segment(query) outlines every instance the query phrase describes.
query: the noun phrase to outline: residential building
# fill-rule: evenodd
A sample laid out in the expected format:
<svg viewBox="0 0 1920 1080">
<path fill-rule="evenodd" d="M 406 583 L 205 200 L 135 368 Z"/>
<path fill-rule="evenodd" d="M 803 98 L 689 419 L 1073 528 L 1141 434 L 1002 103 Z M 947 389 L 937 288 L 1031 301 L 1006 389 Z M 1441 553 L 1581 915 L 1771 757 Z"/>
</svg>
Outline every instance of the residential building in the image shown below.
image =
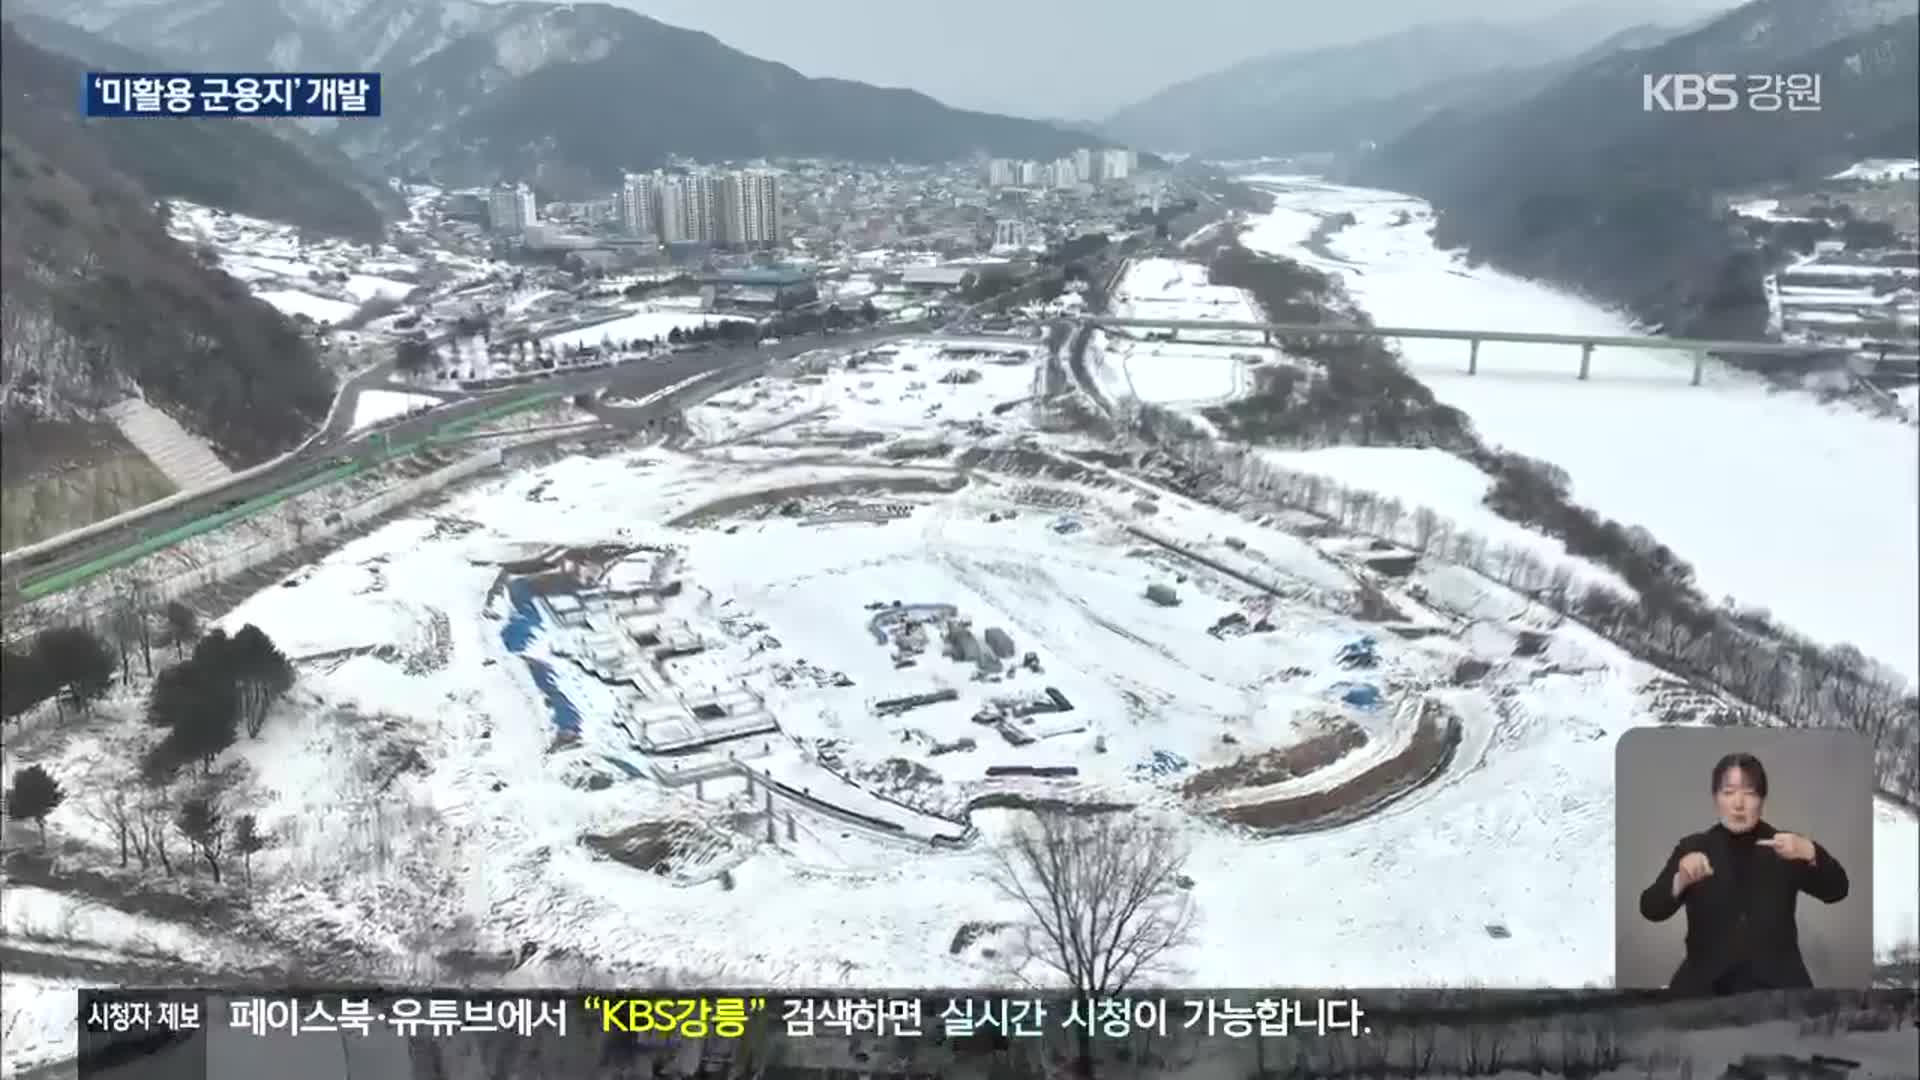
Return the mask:
<svg viewBox="0 0 1920 1080">
<path fill-rule="evenodd" d="M 501 185 L 489 192 L 488 213 L 490 226 L 497 233 L 509 235 L 521 235 L 529 226 L 539 223 L 539 217 L 533 192 L 525 183 Z"/>
<path fill-rule="evenodd" d="M 1090 148 L 1082 148 L 1075 151 L 1073 156 L 1075 177 L 1079 180 L 1094 180 L 1094 151 Z"/>
<path fill-rule="evenodd" d="M 778 244 L 781 238 L 781 214 L 777 174 L 755 170 L 729 173 L 725 178 L 723 189 L 722 221 L 724 228 L 724 242 L 734 246 L 765 247 Z"/>
<path fill-rule="evenodd" d="M 689 173 L 664 175 L 657 179 L 659 191 L 656 201 L 657 228 L 659 239 L 666 244 L 712 244 L 723 242 L 721 224 L 723 196 L 721 178 L 703 170 Z"/>
<path fill-rule="evenodd" d="M 1136 162 L 1136 155 L 1132 150 L 1119 148 L 1102 150 L 1101 155 L 1100 177 L 1101 181 L 1114 181 L 1126 179 L 1133 173 Z"/>
<path fill-rule="evenodd" d="M 995 234 L 993 247 L 999 249 L 1024 247 L 1028 241 L 1028 229 L 1025 222 L 1016 220 L 1003 220 L 995 223 Z"/>
<path fill-rule="evenodd" d="M 1019 172 L 1020 162 L 1007 159 L 994 159 L 988 163 L 987 182 L 990 187 L 1004 187 L 1013 186 L 1019 183 Z"/>
<path fill-rule="evenodd" d="M 659 196 L 658 174 L 626 174 L 620 193 L 620 217 L 626 232 L 635 237 L 653 237 L 658 234 L 657 207 Z"/>
</svg>

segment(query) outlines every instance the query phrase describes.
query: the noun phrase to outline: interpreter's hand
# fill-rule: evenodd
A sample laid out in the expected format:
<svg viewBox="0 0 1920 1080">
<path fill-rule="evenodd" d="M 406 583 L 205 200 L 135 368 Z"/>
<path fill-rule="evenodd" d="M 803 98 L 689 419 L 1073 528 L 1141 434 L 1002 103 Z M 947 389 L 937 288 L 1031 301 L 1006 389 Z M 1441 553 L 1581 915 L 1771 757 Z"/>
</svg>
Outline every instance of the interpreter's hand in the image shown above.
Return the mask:
<svg viewBox="0 0 1920 1080">
<path fill-rule="evenodd" d="M 1674 896 L 1678 897 L 1694 884 L 1712 875 L 1713 871 L 1710 861 L 1704 853 L 1694 852 L 1683 856 L 1678 865 L 1673 879 L 1672 892 Z"/>
<path fill-rule="evenodd" d="M 1817 859 L 1817 849 L 1812 841 L 1801 835 L 1784 832 L 1780 832 L 1769 838 L 1757 841 L 1757 846 L 1772 849 L 1780 858 L 1811 863 Z"/>
</svg>

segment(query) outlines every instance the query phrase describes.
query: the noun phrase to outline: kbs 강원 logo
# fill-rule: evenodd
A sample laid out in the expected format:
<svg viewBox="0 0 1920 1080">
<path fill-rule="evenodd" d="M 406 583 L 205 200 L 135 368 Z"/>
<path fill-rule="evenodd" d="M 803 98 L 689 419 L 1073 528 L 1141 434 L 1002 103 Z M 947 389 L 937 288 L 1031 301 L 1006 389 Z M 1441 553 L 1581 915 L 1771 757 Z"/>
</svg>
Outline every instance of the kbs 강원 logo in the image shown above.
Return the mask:
<svg viewBox="0 0 1920 1080">
<path fill-rule="evenodd" d="M 1727 112 L 1740 110 L 1744 106 L 1747 111 L 1770 113 L 1785 109 L 1790 112 L 1819 112 L 1821 100 L 1821 76 L 1816 73 L 1781 74 L 1777 75 L 1757 74 L 1745 76 L 1744 100 L 1740 90 L 1743 77 L 1730 73 L 1672 73 L 1659 75 L 1647 74 L 1642 77 L 1643 112 Z"/>
<path fill-rule="evenodd" d="M 1643 75 L 1643 112 L 1725 112 L 1738 110 L 1740 103 L 1738 76 L 1728 73 L 1705 74 L 1681 73 L 1682 74 Z"/>
</svg>

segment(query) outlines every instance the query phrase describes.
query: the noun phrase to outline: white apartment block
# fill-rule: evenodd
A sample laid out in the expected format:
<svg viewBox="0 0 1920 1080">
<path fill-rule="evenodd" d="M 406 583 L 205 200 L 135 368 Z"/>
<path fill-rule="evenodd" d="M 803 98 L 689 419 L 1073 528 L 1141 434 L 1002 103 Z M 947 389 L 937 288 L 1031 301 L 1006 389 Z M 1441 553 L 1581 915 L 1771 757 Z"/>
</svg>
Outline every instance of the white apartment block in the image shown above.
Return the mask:
<svg viewBox="0 0 1920 1080">
<path fill-rule="evenodd" d="M 781 240 L 781 216 L 777 174 L 754 170 L 729 173 L 724 179 L 721 217 L 725 243 L 739 246 L 771 246 Z"/>
<path fill-rule="evenodd" d="M 719 179 L 706 171 L 686 174 L 662 175 L 658 181 L 659 194 L 657 212 L 658 234 L 661 243 L 715 243 L 719 241 L 718 217 L 721 199 Z"/>
<path fill-rule="evenodd" d="M 510 185 L 500 185 L 490 191 L 488 200 L 489 220 L 494 232 L 515 235 L 520 234 L 540 220 L 533 192 L 525 183 Z"/>
<path fill-rule="evenodd" d="M 627 174 L 624 178 L 619 198 L 620 217 L 626 232 L 637 237 L 655 237 L 658 233 L 657 213 L 658 187 L 657 177 L 653 174 Z"/>
</svg>

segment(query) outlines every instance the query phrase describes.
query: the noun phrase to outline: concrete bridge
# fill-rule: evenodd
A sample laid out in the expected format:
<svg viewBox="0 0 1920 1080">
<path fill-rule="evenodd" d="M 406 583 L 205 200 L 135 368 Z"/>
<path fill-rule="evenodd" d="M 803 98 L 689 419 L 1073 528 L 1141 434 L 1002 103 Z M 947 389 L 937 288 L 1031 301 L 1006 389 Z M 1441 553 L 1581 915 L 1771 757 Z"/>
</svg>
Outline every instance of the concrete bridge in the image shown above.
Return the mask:
<svg viewBox="0 0 1920 1080">
<path fill-rule="evenodd" d="M 1787 359 L 1836 359 L 1850 356 L 1854 350 L 1844 347 L 1645 336 L 1572 334 L 1504 331 L 1489 329 L 1447 329 L 1327 324 L 1304 324 L 1086 316 L 1077 320 L 1081 326 L 1112 328 L 1146 328 L 1179 331 L 1260 332 L 1267 346 L 1283 340 L 1326 343 L 1364 339 L 1436 339 L 1469 342 L 1467 374 L 1477 374 L 1479 349 L 1482 341 L 1574 346 L 1581 348 L 1577 378 L 1589 379 L 1593 351 L 1599 347 L 1666 350 L 1693 354 L 1692 385 L 1700 385 L 1706 358 L 1733 355 Z"/>
</svg>

